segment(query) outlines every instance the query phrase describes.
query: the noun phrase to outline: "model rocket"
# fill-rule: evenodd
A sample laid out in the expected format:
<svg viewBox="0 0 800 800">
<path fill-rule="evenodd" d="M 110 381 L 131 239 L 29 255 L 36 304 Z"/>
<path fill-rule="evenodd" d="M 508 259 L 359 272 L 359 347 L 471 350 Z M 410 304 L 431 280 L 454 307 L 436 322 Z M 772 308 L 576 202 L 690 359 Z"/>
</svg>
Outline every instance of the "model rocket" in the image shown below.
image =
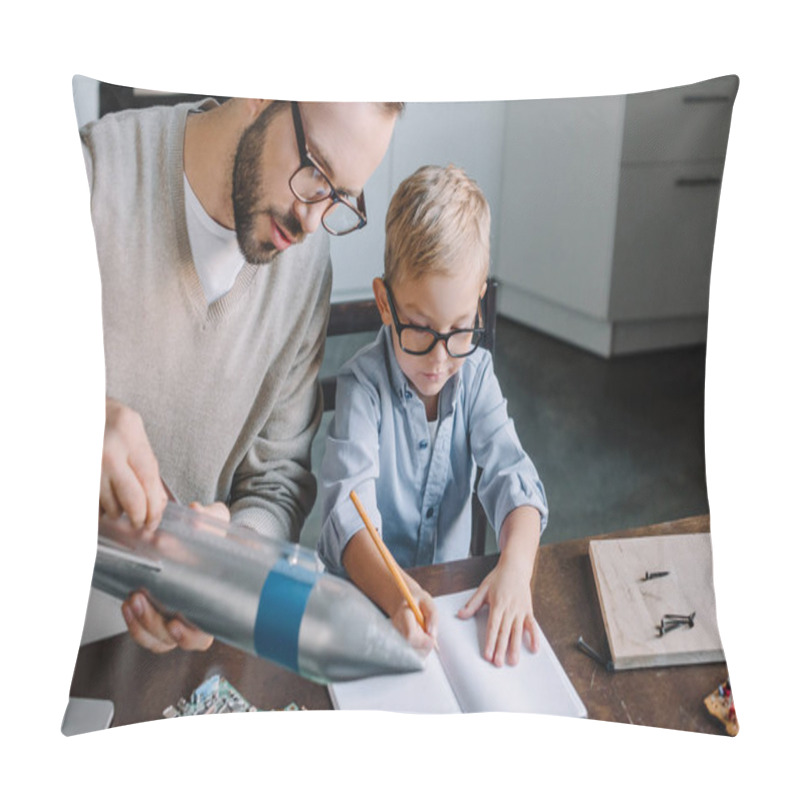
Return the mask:
<svg viewBox="0 0 800 800">
<path fill-rule="evenodd" d="M 157 531 L 149 535 L 136 530 L 124 516 L 117 520 L 100 517 L 97 559 L 92 580 L 93 586 L 122 600 L 135 590 L 143 590 L 162 613 L 179 614 L 194 625 L 230 645 L 272 661 L 318 683 L 324 683 L 422 669 L 423 660 L 391 624 L 379 609 L 351 583 L 323 571 L 312 550 L 264 537 L 241 525 L 226 523 L 182 505 L 168 503 Z"/>
</svg>

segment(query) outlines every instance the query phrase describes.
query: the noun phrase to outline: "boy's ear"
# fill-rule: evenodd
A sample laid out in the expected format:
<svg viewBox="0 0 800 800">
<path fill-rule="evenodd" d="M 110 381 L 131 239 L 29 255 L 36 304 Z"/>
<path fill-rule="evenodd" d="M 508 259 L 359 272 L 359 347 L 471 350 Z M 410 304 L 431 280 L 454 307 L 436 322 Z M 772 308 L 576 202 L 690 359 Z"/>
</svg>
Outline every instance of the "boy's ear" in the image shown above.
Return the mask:
<svg viewBox="0 0 800 800">
<path fill-rule="evenodd" d="M 488 286 L 488 280 L 484 282 L 484 283 L 479 296 L 479 299 L 483 299 L 486 293 Z"/>
<path fill-rule="evenodd" d="M 373 279 L 372 287 L 375 299 L 381 318 L 383 324 L 392 326 L 392 317 L 388 302 L 385 285 L 382 279 L 377 277 Z"/>
</svg>

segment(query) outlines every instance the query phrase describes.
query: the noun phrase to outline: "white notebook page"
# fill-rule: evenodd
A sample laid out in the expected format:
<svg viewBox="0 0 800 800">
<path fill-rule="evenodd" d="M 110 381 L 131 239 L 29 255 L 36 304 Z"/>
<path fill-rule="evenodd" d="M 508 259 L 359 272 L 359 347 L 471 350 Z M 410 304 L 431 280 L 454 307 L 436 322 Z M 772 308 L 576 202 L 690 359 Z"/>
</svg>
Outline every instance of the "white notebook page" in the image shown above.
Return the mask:
<svg viewBox="0 0 800 800">
<path fill-rule="evenodd" d="M 475 591 L 467 591 L 435 598 L 439 613 L 439 654 L 433 652 L 427 657 L 424 670 L 414 673 L 379 676 L 355 681 L 332 684 L 329 688 L 334 707 L 351 710 L 377 710 L 416 713 L 451 713 L 481 711 L 514 711 L 586 717 L 586 710 L 540 629 L 539 652 L 534 655 L 523 646 L 520 662 L 514 666 L 497 667 L 482 658 L 488 609 L 485 605 L 471 620 L 461 620 L 455 615 Z"/>
</svg>

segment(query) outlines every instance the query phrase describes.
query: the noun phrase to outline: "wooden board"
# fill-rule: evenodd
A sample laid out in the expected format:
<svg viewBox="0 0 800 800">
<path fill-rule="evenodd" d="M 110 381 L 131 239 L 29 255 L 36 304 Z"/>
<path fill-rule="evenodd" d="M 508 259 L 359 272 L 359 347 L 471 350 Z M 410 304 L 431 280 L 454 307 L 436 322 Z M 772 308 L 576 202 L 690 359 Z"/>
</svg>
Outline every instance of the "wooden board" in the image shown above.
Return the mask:
<svg viewBox="0 0 800 800">
<path fill-rule="evenodd" d="M 725 661 L 717 625 L 710 537 L 710 533 L 700 533 L 621 539 L 594 540 L 590 544 L 589 552 L 612 660 L 616 669 L 667 666 Z M 695 614 L 693 627 L 683 626 L 659 636 L 659 626 L 664 614 L 688 615 Z M 666 576 L 643 581 L 646 573 L 669 571 Z"/>
</svg>

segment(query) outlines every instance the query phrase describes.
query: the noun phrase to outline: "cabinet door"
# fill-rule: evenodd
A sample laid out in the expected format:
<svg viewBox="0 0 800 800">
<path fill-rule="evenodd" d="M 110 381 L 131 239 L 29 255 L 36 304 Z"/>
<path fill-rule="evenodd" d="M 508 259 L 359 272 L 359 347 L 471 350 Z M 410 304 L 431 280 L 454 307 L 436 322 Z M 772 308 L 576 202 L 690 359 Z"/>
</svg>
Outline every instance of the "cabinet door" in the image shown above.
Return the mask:
<svg viewBox="0 0 800 800">
<path fill-rule="evenodd" d="M 623 164 L 651 162 L 692 161 L 713 159 L 724 160 L 726 152 L 733 103 L 738 89 L 738 77 L 726 76 L 686 86 L 628 95 L 626 100 L 625 123 L 622 156 Z"/>
<path fill-rule="evenodd" d="M 621 169 L 617 226 L 609 315 L 613 321 L 707 315 L 710 272 L 723 164 L 713 162 L 705 165 L 678 164 L 635 166 L 625 166 Z"/>
<path fill-rule="evenodd" d="M 410 103 L 397 123 L 388 152 L 365 189 L 368 223 L 365 229 L 344 237 L 331 237 L 331 252 L 334 266 L 333 295 L 336 300 L 345 300 L 372 296 L 372 278 L 382 275 L 385 238 L 385 217 L 391 197 L 400 182 L 424 164 L 446 165 L 452 163 L 462 167 L 480 186 L 494 212 L 500 205 L 500 183 L 502 172 L 502 150 L 505 103 L 497 101 L 451 103 Z M 492 231 L 494 238 L 497 225 L 497 216 L 493 214 Z"/>
<path fill-rule="evenodd" d="M 516 101 L 508 103 L 502 197 L 499 215 L 496 273 L 505 287 L 522 289 L 549 303 L 599 319 L 606 317 L 612 257 L 624 107 L 624 98 L 618 96 L 559 100 Z M 505 292 L 500 293 L 500 303 L 504 303 Z"/>
</svg>

